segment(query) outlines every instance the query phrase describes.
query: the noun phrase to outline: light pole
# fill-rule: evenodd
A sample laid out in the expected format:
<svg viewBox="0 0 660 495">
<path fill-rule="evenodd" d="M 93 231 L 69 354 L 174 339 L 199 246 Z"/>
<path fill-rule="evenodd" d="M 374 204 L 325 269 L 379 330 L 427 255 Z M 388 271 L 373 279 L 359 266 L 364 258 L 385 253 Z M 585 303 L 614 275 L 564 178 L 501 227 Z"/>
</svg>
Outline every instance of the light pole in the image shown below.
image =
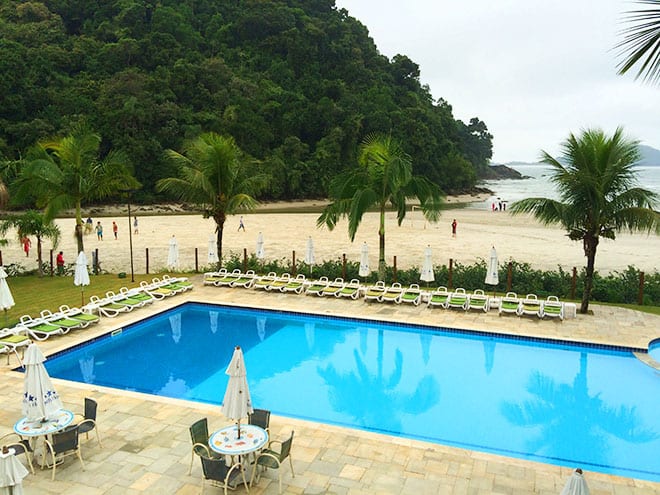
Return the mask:
<svg viewBox="0 0 660 495">
<path fill-rule="evenodd" d="M 120 191 L 127 194 L 128 216 L 128 228 L 129 238 L 130 260 L 131 278 L 131 282 L 134 283 L 134 265 L 133 254 L 132 233 L 131 210 L 131 204 L 130 200 L 131 198 L 131 194 L 137 190 L 135 189 L 126 189 Z"/>
</svg>

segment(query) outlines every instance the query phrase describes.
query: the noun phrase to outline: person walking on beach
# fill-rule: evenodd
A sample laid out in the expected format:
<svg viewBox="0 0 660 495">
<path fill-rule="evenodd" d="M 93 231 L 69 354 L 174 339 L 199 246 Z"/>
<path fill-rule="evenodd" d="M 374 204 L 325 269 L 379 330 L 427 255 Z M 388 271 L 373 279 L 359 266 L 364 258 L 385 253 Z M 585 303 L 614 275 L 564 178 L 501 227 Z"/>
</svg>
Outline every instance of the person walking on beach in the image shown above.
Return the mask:
<svg viewBox="0 0 660 495">
<path fill-rule="evenodd" d="M 96 232 L 98 241 L 99 240 L 103 240 L 103 228 L 100 221 L 98 221 L 96 227 Z"/>
<path fill-rule="evenodd" d="M 138 234 L 139 233 L 138 226 L 138 218 L 136 217 L 134 217 L 133 227 L 134 229 L 134 234 Z"/>
<path fill-rule="evenodd" d="M 93 221 L 91 217 L 86 218 L 85 229 L 84 231 L 86 235 L 92 233 L 93 229 Z"/>
<path fill-rule="evenodd" d="M 453 219 L 451 226 L 452 230 L 452 237 L 454 238 L 456 237 L 457 223 L 456 219 Z"/>
<path fill-rule="evenodd" d="M 243 220 L 243 216 L 240 216 L 239 223 L 238 231 L 242 230 L 241 229 L 245 232 L 245 228 Z"/>
<path fill-rule="evenodd" d="M 31 247 L 31 241 L 28 236 L 24 235 L 21 239 L 21 244 L 22 242 L 24 252 L 26 253 L 26 257 L 29 257 L 29 251 Z"/>
<path fill-rule="evenodd" d="M 60 251 L 57 256 L 56 258 L 57 274 L 60 275 L 64 275 L 64 260 L 63 253 L 64 252 Z"/>
<path fill-rule="evenodd" d="M 118 227 L 115 221 L 113 221 L 112 224 L 112 228 L 115 240 L 119 239 L 118 238 Z"/>
</svg>

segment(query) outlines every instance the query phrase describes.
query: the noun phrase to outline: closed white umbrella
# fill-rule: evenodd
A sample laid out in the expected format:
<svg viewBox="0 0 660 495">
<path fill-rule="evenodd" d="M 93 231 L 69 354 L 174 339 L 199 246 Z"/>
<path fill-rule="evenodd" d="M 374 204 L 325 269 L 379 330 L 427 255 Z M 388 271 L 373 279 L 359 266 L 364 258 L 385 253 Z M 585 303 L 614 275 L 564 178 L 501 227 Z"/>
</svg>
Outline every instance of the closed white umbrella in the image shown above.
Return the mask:
<svg viewBox="0 0 660 495">
<path fill-rule="evenodd" d="M 74 286 L 81 286 L 81 305 L 84 305 L 84 286 L 90 285 L 90 280 L 88 271 L 87 266 L 87 258 L 84 252 L 80 251 L 76 260 L 74 275 Z"/>
<path fill-rule="evenodd" d="M 63 408 L 59 396 L 54 387 L 43 363 L 46 359 L 37 345 L 33 343 L 29 345 L 25 353 L 23 362 L 25 370 L 24 383 L 24 394 L 22 408 L 23 413 L 29 421 L 36 421 L 47 419 L 58 411 Z"/>
<path fill-rule="evenodd" d="M 238 436 L 240 439 L 240 420 L 246 417 L 253 412 L 253 409 L 247 382 L 247 375 L 244 360 L 243 353 L 240 347 L 236 345 L 232 358 L 226 371 L 229 378 L 223 402 L 222 409 L 223 414 L 228 418 L 237 422 L 238 430 Z"/>
<path fill-rule="evenodd" d="M 315 263 L 314 246 L 313 241 L 311 236 L 310 236 L 307 241 L 305 256 L 305 263 L 311 266 Z"/>
<path fill-rule="evenodd" d="M 169 269 L 176 269 L 178 265 L 178 259 L 179 255 L 178 248 L 178 242 L 173 234 L 169 242 L 169 247 L 168 254 L 167 265 Z"/>
<path fill-rule="evenodd" d="M 364 242 L 361 251 L 361 256 L 359 268 L 359 276 L 364 277 L 368 276 L 370 274 L 369 259 L 369 251 L 368 246 L 366 242 Z"/>
<path fill-rule="evenodd" d="M 574 471 L 564 487 L 560 495 L 589 495 L 590 491 L 587 484 L 585 479 L 584 479 L 582 470 L 578 468 Z"/>
<path fill-rule="evenodd" d="M 217 244 L 215 235 L 211 234 L 208 241 L 208 263 L 213 264 L 218 262 L 219 260 L 217 252 Z"/>
<path fill-rule="evenodd" d="M 264 240 L 262 232 L 259 232 L 257 237 L 256 244 L 256 256 L 258 259 L 262 259 L 265 257 L 264 246 Z"/>
<path fill-rule="evenodd" d="M 485 284 L 490 285 L 497 286 L 499 282 L 498 273 L 498 258 L 496 250 L 494 247 L 492 247 L 489 261 L 485 280 Z"/>
<path fill-rule="evenodd" d="M 0 266 L 0 305 L 5 313 L 5 317 L 6 323 L 8 318 L 7 311 L 9 309 L 15 305 L 15 302 L 12 295 L 9 287 L 6 280 L 8 276 L 4 268 Z"/>
<path fill-rule="evenodd" d="M 432 259 L 432 251 L 430 245 L 425 249 L 424 256 L 424 260 L 420 276 L 421 280 L 429 283 L 435 281 Z"/>
</svg>

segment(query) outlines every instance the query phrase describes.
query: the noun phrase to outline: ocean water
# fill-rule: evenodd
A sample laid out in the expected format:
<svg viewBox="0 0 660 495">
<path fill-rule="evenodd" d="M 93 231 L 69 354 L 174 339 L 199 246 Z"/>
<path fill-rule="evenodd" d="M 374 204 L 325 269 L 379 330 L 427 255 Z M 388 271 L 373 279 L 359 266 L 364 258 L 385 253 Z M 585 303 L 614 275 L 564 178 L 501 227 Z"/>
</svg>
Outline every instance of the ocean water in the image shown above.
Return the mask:
<svg viewBox="0 0 660 495">
<path fill-rule="evenodd" d="M 493 196 L 485 201 L 472 205 L 477 208 L 490 209 L 493 202 L 499 199 L 510 204 L 515 201 L 531 197 L 546 197 L 554 199 L 558 198 L 555 188 L 549 178 L 551 168 L 543 164 L 532 164 L 528 165 L 516 165 L 510 167 L 530 178 L 518 180 L 502 180 L 486 181 L 480 184 L 494 192 Z M 637 167 L 639 184 L 643 187 L 660 195 L 660 167 L 656 166 Z"/>
</svg>

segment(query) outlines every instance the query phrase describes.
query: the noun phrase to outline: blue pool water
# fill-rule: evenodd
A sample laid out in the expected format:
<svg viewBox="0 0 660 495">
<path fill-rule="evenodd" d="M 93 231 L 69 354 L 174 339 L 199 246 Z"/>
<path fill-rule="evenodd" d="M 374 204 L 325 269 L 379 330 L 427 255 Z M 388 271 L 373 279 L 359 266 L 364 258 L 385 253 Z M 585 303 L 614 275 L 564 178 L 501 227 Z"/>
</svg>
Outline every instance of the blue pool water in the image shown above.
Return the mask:
<svg viewBox="0 0 660 495">
<path fill-rule="evenodd" d="M 225 371 L 235 345 L 243 347 L 253 403 L 274 413 L 550 463 L 660 482 L 660 374 L 637 360 L 629 351 L 604 350 L 585 346 L 554 344 L 361 320 L 335 318 L 197 304 L 189 304 L 128 327 L 116 335 L 105 337 L 48 359 L 46 363 L 49 374 L 59 378 L 215 404 L 221 403 L 227 381 Z"/>
</svg>

